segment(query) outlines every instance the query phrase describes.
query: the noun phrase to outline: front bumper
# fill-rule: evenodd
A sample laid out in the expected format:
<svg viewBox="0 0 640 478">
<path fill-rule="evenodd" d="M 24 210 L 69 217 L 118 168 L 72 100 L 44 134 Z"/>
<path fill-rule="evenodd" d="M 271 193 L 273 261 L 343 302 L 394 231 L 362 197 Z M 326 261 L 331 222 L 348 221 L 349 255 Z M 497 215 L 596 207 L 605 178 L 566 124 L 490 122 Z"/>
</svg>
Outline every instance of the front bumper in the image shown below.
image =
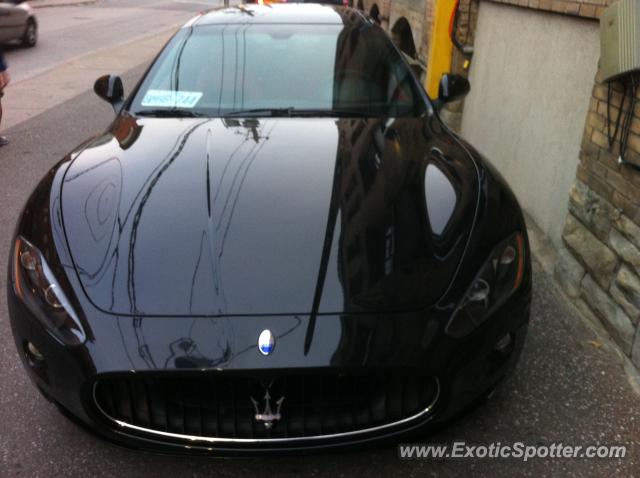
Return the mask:
<svg viewBox="0 0 640 478">
<path fill-rule="evenodd" d="M 287 452 L 352 447 L 390 442 L 420 435 L 453 418 L 494 387 L 514 366 L 521 352 L 528 325 L 531 293 L 529 282 L 476 331 L 462 340 L 447 338 L 443 332 L 444 319 L 434 311 L 383 316 L 318 316 L 311 345 L 306 352 L 304 346 L 309 317 L 155 318 L 115 317 L 93 310 L 89 338 L 85 345 L 71 348 L 59 345 L 9 289 L 9 309 L 15 341 L 29 375 L 44 395 L 76 421 L 108 440 L 134 448 L 166 452 L 238 454 Z M 420 411 L 377 426 L 364 427 L 357 433 L 331 433 L 276 440 L 261 438 L 245 440 L 221 440 L 195 433 L 165 433 L 161 430 L 117 421 L 95 403 L 96 384 L 105 377 L 145 377 L 230 376 L 253 377 L 258 383 L 263 378 L 316 373 L 328 375 L 347 374 L 418 374 L 435 385 L 438 391 L 421 405 Z M 256 343 L 259 332 L 268 327 L 277 338 L 273 354 L 266 357 L 260 354 Z M 29 342 L 42 354 L 42 360 L 33 360 L 28 351 Z M 249 396 L 240 399 L 249 404 Z"/>
</svg>

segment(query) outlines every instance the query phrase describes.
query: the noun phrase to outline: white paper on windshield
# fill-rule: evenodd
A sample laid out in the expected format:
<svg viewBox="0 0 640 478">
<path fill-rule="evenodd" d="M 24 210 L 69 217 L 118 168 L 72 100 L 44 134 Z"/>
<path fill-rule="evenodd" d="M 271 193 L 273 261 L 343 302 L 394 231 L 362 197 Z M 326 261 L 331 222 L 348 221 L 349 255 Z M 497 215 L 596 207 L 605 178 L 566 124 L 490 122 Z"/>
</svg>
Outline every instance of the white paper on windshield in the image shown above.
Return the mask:
<svg viewBox="0 0 640 478">
<path fill-rule="evenodd" d="M 178 108 L 193 108 L 203 96 L 202 92 L 177 91 L 163 90 L 148 90 L 140 104 L 144 107 L 155 107 Z"/>
</svg>

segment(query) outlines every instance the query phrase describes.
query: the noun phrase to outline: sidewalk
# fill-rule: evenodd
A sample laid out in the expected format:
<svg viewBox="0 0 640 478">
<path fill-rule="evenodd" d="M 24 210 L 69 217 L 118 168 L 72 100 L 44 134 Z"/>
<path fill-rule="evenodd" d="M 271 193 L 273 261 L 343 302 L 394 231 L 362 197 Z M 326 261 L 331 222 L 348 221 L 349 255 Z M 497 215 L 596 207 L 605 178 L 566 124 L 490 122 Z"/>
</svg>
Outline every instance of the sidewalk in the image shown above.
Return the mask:
<svg viewBox="0 0 640 478">
<path fill-rule="evenodd" d="M 180 24 L 177 24 L 160 33 L 138 39 L 110 49 L 95 52 L 73 59 L 62 65 L 31 78 L 11 84 L 2 100 L 3 108 L 7 113 L 3 119 L 3 129 L 7 129 L 25 121 L 92 88 L 95 80 L 100 76 L 106 74 L 122 74 L 137 66 L 150 62 Z"/>
</svg>

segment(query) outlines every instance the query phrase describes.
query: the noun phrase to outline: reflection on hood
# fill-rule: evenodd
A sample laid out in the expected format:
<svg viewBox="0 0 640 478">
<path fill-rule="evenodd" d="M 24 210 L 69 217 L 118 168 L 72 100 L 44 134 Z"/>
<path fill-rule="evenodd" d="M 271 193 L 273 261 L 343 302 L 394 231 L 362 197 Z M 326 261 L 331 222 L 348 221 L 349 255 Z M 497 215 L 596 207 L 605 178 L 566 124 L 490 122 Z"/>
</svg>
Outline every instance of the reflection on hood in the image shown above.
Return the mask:
<svg viewBox="0 0 640 478">
<path fill-rule="evenodd" d="M 422 119 L 328 119 L 290 118 L 266 119 L 144 119 L 135 121 L 125 116 L 115 123 L 111 132 L 86 148 L 73 162 L 66 174 L 62 195 L 64 225 L 73 259 L 87 296 L 101 310 L 122 315 L 220 316 L 227 315 L 328 313 L 408 310 L 433 304 L 443 293 L 459 263 L 473 217 L 476 185 L 471 165 L 446 157 L 452 146 L 429 132 Z"/>
</svg>

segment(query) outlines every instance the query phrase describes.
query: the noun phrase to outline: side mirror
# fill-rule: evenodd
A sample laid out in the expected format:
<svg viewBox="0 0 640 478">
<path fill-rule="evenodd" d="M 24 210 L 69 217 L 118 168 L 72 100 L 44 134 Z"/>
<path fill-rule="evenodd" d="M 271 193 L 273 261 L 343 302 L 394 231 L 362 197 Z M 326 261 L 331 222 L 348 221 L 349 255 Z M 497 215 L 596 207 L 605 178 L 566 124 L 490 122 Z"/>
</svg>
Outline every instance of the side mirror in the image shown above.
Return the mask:
<svg viewBox="0 0 640 478">
<path fill-rule="evenodd" d="M 115 112 L 118 114 L 124 103 L 124 90 L 122 81 L 120 77 L 115 75 L 104 75 L 97 79 L 94 84 L 94 92 L 102 99 L 112 105 Z"/>
<path fill-rule="evenodd" d="M 440 80 L 439 89 L 439 94 L 437 102 L 440 107 L 445 104 L 462 98 L 467 94 L 468 94 L 471 88 L 468 80 L 460 75 L 452 74 L 444 74 Z"/>
</svg>

